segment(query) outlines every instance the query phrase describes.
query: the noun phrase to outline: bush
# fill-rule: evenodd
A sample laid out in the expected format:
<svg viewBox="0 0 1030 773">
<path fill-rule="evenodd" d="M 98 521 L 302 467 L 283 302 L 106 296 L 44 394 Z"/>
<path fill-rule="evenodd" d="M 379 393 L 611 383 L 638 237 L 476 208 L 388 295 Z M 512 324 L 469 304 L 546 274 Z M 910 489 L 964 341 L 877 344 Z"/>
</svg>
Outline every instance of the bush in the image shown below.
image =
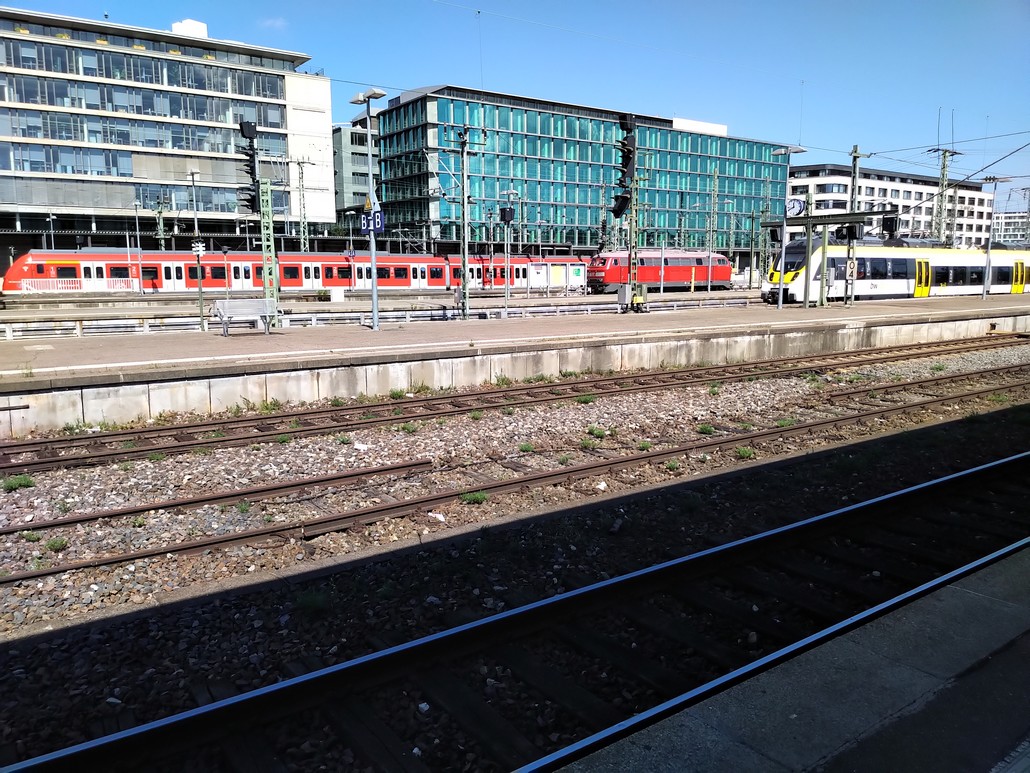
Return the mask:
<svg viewBox="0 0 1030 773">
<path fill-rule="evenodd" d="M 61 537 L 55 537 L 57 538 L 52 538 L 45 543 L 45 548 L 49 551 L 59 553 L 68 547 L 68 542 L 67 538 Z"/>
<path fill-rule="evenodd" d="M 738 458 L 742 460 L 746 460 L 753 459 L 755 455 L 754 450 L 748 447 L 737 447 L 736 450 L 736 454 Z"/>
<path fill-rule="evenodd" d="M 590 404 L 596 401 L 596 396 L 592 394 L 583 394 L 585 395 L 580 395 L 575 398 L 575 403 L 586 404 Z"/>
<path fill-rule="evenodd" d="M 36 486 L 34 481 L 28 474 L 18 474 L 4 479 L 3 484 L 3 488 L 5 492 L 11 492 L 23 488 L 30 488 Z"/>
<path fill-rule="evenodd" d="M 460 495 L 460 501 L 466 504 L 481 504 L 486 502 L 488 498 L 488 494 L 485 492 L 479 491 L 481 492 L 465 492 Z"/>
<path fill-rule="evenodd" d="M 702 424 L 697 427 L 697 433 L 704 435 L 711 435 L 715 433 L 715 429 L 712 425 L 705 423 L 707 424 Z"/>
<path fill-rule="evenodd" d="M 520 444 L 518 448 L 520 452 L 527 453 L 531 452 L 535 449 L 532 443 L 525 442 Z"/>
</svg>

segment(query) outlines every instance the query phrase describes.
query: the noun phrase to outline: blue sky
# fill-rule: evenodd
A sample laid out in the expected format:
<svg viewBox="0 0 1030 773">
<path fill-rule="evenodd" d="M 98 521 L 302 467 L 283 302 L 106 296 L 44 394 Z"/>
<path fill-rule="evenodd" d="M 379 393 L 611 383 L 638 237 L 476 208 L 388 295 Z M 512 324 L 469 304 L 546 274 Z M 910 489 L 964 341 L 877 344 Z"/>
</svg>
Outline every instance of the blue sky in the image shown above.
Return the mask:
<svg viewBox="0 0 1030 773">
<path fill-rule="evenodd" d="M 160 29 L 186 17 L 207 23 L 209 36 L 303 52 L 312 58 L 304 70 L 321 70 L 333 80 L 333 120 L 347 121 L 361 110 L 348 100 L 367 85 L 380 86 L 392 96 L 408 87 L 451 84 L 665 117 L 683 117 L 728 125 L 731 136 L 803 145 L 809 152 L 791 157 L 794 163 L 848 163 L 852 145 L 875 156 L 861 161 L 864 166 L 935 175 L 940 171 L 934 147 L 954 148 L 963 154 L 952 159 L 952 177 L 996 175 L 1016 178 L 999 186 L 998 209 L 1022 210 L 1027 200 L 1016 190 L 1030 185 L 1030 122 L 1030 2 L 1026 0 L 870 0 L 852 4 L 837 0 L 728 0 L 704 3 L 690 0 L 324 0 L 147 3 L 125 0 L 50 0 L 21 4 L 9 1 L 10 6 L 68 15 Z"/>
</svg>

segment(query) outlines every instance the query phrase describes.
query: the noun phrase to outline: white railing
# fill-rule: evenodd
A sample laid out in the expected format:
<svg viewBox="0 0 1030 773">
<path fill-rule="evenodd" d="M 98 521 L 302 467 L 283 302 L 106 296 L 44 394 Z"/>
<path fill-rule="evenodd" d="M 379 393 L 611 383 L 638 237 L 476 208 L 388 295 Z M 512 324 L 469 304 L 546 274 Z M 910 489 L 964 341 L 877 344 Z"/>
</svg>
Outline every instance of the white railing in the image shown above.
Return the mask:
<svg viewBox="0 0 1030 773">
<path fill-rule="evenodd" d="M 138 291 L 139 287 L 138 280 L 129 278 L 89 279 L 85 280 L 77 278 L 26 278 L 21 280 L 21 290 L 26 293 L 43 292 L 105 292 Z"/>
</svg>

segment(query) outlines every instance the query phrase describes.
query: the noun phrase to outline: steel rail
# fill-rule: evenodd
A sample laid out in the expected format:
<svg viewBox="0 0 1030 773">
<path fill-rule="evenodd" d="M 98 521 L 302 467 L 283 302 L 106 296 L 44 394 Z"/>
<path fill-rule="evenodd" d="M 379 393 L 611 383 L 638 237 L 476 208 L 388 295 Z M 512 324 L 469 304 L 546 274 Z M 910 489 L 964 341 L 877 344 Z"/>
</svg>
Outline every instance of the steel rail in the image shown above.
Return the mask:
<svg viewBox="0 0 1030 773">
<path fill-rule="evenodd" d="M 119 767 L 136 769 L 177 754 L 188 754 L 238 733 L 255 732 L 255 724 L 272 722 L 387 682 L 394 682 L 415 669 L 424 669 L 511 642 L 593 612 L 635 602 L 664 589 L 681 587 L 685 580 L 697 579 L 811 541 L 884 516 L 893 518 L 949 491 L 975 489 L 978 478 L 1024 480 L 1030 452 L 1026 452 L 738 540 L 554 596 L 296 677 L 12 765 L 6 770 L 75 771 Z M 785 661 L 992 564 L 1030 547 L 1030 536 L 1009 543 L 820 630 L 557 751 L 525 763 L 518 771 L 551 771 Z"/>
<path fill-rule="evenodd" d="M 610 459 L 519 476 L 515 478 L 461 489 L 449 489 L 432 494 L 372 506 L 344 513 L 333 513 L 296 522 L 201 538 L 124 554 L 111 554 L 45 568 L 12 573 L 0 577 L 0 586 L 83 568 L 93 568 L 167 554 L 194 552 L 212 547 L 251 543 L 259 539 L 275 536 L 308 539 L 360 525 L 365 525 L 412 512 L 452 503 L 469 494 L 498 494 L 572 482 L 598 474 L 672 459 L 692 452 L 724 449 L 791 436 L 814 433 L 819 430 L 854 424 L 881 417 L 917 411 L 944 403 L 974 399 L 1005 390 L 1030 387 L 1030 379 L 1014 383 L 989 387 L 954 395 L 927 399 L 901 405 L 883 407 L 844 417 L 836 417 L 719 438 L 713 438 L 671 448 L 632 454 Z"/>
<path fill-rule="evenodd" d="M 109 462 L 146 457 L 156 453 L 185 453 L 198 448 L 228 447 L 272 440 L 283 436 L 303 437 L 412 420 L 426 420 L 475 410 L 553 402 L 606 390 L 627 393 L 693 386 L 714 380 L 736 381 L 758 377 L 769 378 L 911 358 L 915 351 L 940 355 L 979 349 L 1023 345 L 1026 341 L 1013 337 L 1003 339 L 991 338 L 988 348 L 981 342 L 965 342 L 960 346 L 940 350 L 941 344 L 874 350 L 836 355 L 804 356 L 740 364 L 602 377 L 566 382 L 524 385 L 461 395 L 448 395 L 352 407 L 323 408 L 305 412 L 294 412 L 146 430 L 123 430 L 73 438 L 18 441 L 0 446 L 0 454 L 7 456 L 105 444 L 129 439 L 146 443 L 150 438 L 177 437 L 176 443 L 168 445 L 150 445 L 140 448 L 107 448 L 84 454 L 52 455 L 32 460 L 0 462 L 0 473 L 31 473 L 60 467 L 93 466 Z M 333 418 L 328 425 L 276 427 L 252 433 L 189 439 L 189 435 L 229 428 L 243 429 L 266 426 L 289 419 L 293 422 L 310 421 L 326 417 Z M 868 352 L 891 352 L 872 357 Z M 544 397 L 532 398 L 537 393 L 545 393 Z M 782 367 L 791 362 L 804 364 Z"/>
</svg>

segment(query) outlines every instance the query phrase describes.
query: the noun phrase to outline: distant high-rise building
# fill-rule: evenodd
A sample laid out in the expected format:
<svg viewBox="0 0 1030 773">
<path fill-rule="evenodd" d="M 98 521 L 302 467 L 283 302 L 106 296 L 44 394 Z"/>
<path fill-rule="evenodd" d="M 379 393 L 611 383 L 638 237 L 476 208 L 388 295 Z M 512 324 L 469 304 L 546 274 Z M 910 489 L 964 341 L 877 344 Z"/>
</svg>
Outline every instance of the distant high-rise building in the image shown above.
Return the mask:
<svg viewBox="0 0 1030 773">
<path fill-rule="evenodd" d="M 337 124 L 333 126 L 333 145 L 334 159 L 336 220 L 339 225 L 347 226 L 347 210 L 356 206 L 363 206 L 368 195 L 367 138 L 366 125 L 367 117 L 364 111 L 349 123 Z M 374 181 L 377 190 L 380 182 L 379 164 L 378 122 L 376 118 L 379 108 L 373 108 L 371 129 L 372 145 L 372 157 Z"/>
<path fill-rule="evenodd" d="M 127 232 L 135 240 L 137 214 L 145 246 L 156 246 L 159 233 L 170 240 L 177 233 L 193 234 L 195 212 L 201 233 L 215 236 L 242 233 L 246 221 L 237 210 L 237 188 L 243 184 L 240 121 L 256 123 L 260 176 L 273 181 L 273 210 L 276 221 L 289 221 L 295 231 L 300 209 L 297 164 L 303 162 L 306 215 L 309 224 L 334 223 L 330 87 L 327 77 L 296 71 L 309 57 L 303 54 L 208 38 L 205 24 L 191 20 L 175 23 L 171 32 L 6 8 L 0 10 L 0 222 L 0 257 L 56 242 L 57 248 L 125 244 Z"/>
<path fill-rule="evenodd" d="M 860 167 L 857 195 L 858 210 L 872 213 L 894 207 L 899 209 L 899 236 L 930 238 L 934 209 L 938 204 L 939 177 Z M 990 231 L 993 194 L 980 182 L 951 180 L 943 203 L 945 241 L 961 247 L 986 246 Z M 850 202 L 852 169 L 849 165 L 816 164 L 792 166 L 788 197 L 804 199 L 810 193 L 813 203 L 812 215 L 825 215 L 847 212 Z M 867 223 L 867 235 L 879 235 L 880 221 L 871 215 Z"/>
</svg>

